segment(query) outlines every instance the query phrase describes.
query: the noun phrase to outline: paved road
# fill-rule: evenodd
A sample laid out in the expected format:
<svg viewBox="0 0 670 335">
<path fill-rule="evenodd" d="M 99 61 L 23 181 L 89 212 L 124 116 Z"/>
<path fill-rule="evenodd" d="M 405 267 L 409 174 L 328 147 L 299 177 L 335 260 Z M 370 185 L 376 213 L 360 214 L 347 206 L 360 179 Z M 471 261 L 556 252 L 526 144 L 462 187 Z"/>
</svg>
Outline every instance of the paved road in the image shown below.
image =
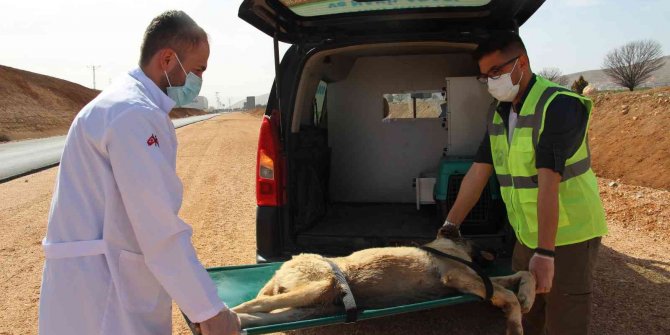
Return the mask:
<svg viewBox="0 0 670 335">
<path fill-rule="evenodd" d="M 0 182 L 6 181 L 16 177 L 41 170 L 58 164 L 62 153 L 65 141 L 65 136 L 57 136 L 48 138 L 20 141 L 0 144 Z M 211 118 L 219 114 L 209 114 L 207 115 L 197 116 L 173 120 L 173 124 L 178 128 L 197 122 Z"/>
</svg>

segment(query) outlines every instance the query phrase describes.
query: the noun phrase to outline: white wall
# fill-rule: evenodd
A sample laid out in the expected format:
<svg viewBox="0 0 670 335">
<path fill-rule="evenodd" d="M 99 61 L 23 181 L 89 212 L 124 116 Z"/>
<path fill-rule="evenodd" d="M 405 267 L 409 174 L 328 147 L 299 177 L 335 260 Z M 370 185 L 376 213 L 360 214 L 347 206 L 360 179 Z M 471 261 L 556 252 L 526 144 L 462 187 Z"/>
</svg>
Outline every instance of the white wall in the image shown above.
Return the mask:
<svg viewBox="0 0 670 335">
<path fill-rule="evenodd" d="M 329 143 L 332 149 L 330 188 L 332 201 L 414 203 L 415 192 L 412 186 L 413 178 L 424 172 L 436 170 L 443 149 L 447 144 L 448 136 L 439 119 L 402 120 L 389 123 L 382 123 L 383 107 L 382 94 L 416 90 L 440 90 L 445 84 L 445 77 L 472 76 L 478 71 L 469 54 L 369 57 L 358 59 L 348 77 L 344 80 L 328 85 L 328 115 Z M 474 155 L 484 133 L 486 112 L 491 100 L 485 87 L 471 78 L 455 78 L 450 84 L 450 111 L 452 115 L 450 134 L 453 153 L 459 155 Z"/>
<path fill-rule="evenodd" d="M 451 112 L 450 119 L 449 134 L 450 138 L 449 149 L 450 156 L 473 156 L 476 152 L 485 133 L 488 112 L 491 107 L 493 99 L 487 91 L 487 86 L 476 81 L 475 77 L 450 77 L 446 79 L 448 83 L 449 107 Z"/>
</svg>

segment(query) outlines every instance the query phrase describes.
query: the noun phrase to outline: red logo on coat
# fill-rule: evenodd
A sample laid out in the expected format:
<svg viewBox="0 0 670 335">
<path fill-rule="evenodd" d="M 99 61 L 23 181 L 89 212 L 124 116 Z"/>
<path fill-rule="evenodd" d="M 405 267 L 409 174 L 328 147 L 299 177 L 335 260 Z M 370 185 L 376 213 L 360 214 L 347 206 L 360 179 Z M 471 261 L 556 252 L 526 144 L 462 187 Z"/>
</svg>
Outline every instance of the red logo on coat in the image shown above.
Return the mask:
<svg viewBox="0 0 670 335">
<path fill-rule="evenodd" d="M 159 147 L 159 141 L 156 135 L 152 134 L 148 139 L 147 141 L 147 145 L 150 146 L 155 145 L 155 146 Z"/>
</svg>

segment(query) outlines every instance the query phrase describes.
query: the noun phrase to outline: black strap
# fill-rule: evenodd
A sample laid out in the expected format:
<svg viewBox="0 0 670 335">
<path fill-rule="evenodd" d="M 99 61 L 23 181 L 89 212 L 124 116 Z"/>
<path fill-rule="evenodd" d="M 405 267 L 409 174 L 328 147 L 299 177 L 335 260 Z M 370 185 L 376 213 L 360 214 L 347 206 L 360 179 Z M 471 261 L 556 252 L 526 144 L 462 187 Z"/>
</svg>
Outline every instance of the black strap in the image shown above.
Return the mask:
<svg viewBox="0 0 670 335">
<path fill-rule="evenodd" d="M 335 263 L 328 259 L 323 258 L 330 265 L 332 269 L 336 279 L 340 286 L 343 290 L 343 294 L 342 299 L 345 309 L 346 313 L 346 323 L 352 323 L 358 320 L 358 310 L 353 294 L 344 274 L 341 270 Z"/>
<path fill-rule="evenodd" d="M 540 249 L 539 247 L 535 249 L 535 253 L 546 256 L 554 258 L 555 256 L 555 251 L 550 250 L 541 248 Z"/>
<path fill-rule="evenodd" d="M 474 263 L 452 255 L 448 254 L 427 246 L 421 246 L 417 247 L 423 250 L 442 257 L 448 258 L 466 265 L 475 271 L 481 278 L 484 284 L 486 293 L 485 294 L 485 300 L 491 301 L 493 294 L 493 287 L 490 279 L 480 267 Z"/>
</svg>

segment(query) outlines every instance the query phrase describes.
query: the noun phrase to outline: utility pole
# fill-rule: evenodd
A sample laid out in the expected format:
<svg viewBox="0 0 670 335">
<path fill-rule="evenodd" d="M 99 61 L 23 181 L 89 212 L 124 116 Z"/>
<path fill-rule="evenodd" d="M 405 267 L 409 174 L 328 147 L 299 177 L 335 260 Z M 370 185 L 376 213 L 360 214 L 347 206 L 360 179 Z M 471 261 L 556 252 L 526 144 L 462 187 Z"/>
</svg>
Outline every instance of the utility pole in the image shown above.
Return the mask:
<svg viewBox="0 0 670 335">
<path fill-rule="evenodd" d="M 223 106 L 221 105 L 223 105 L 220 99 L 220 98 L 219 94 L 222 92 L 215 92 L 218 106 L 220 110 Z"/>
<path fill-rule="evenodd" d="M 91 65 L 87 67 L 92 69 L 93 77 L 93 89 L 96 89 L 96 83 L 95 72 L 96 68 L 100 68 L 102 66 L 98 65 Z"/>
</svg>

